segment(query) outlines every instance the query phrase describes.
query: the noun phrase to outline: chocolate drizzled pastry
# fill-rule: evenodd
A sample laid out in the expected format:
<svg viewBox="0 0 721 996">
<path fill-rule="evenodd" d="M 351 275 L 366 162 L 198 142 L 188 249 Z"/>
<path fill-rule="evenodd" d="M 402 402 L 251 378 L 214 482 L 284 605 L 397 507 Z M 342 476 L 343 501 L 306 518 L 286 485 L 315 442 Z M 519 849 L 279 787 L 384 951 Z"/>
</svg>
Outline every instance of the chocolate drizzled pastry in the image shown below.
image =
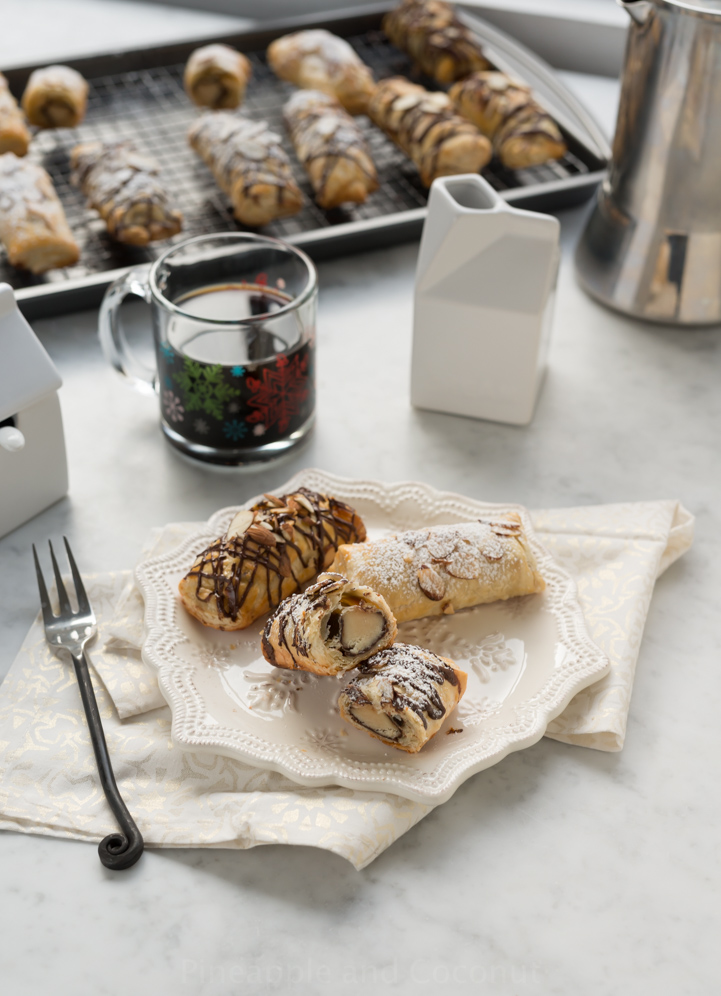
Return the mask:
<svg viewBox="0 0 721 996">
<path fill-rule="evenodd" d="M 562 134 L 554 121 L 534 99 L 529 87 L 510 78 L 503 73 L 494 71 L 475 73 L 453 85 L 449 93 L 459 113 L 476 125 L 492 142 L 494 152 L 506 168 L 522 169 L 562 157 L 568 151 Z"/>
<path fill-rule="evenodd" d="M 319 91 L 299 90 L 285 103 L 283 115 L 298 157 L 310 178 L 318 205 L 325 209 L 337 207 L 346 202 L 363 203 L 371 192 L 379 188 L 376 170 L 360 128 L 334 97 Z"/>
<path fill-rule="evenodd" d="M 276 39 L 267 49 L 268 64 L 277 76 L 302 88 L 320 91 L 335 97 L 350 114 L 364 114 L 375 83 L 370 70 L 346 41 L 324 29 L 302 31 Z"/>
<path fill-rule="evenodd" d="M 36 274 L 43 273 L 50 269 L 64 267 L 77 262 L 80 252 L 68 225 L 63 208 L 47 172 L 41 167 L 8 152 L 0 156 L 0 240 L 6 247 L 10 264 L 27 269 Z"/>
<path fill-rule="evenodd" d="M 218 111 L 204 113 L 191 127 L 188 134 L 190 144 L 210 169 L 218 185 L 231 200 L 235 217 L 242 223 L 252 227 L 259 227 L 275 219 L 296 214 L 303 206 L 303 196 L 293 177 L 289 160 L 281 145 L 280 136 L 270 130 L 264 121 L 256 121 L 228 112 Z"/>
<path fill-rule="evenodd" d="M 224 44 L 211 44 L 202 47 L 191 53 L 184 71 L 184 88 L 191 100 L 198 106 L 216 109 L 235 109 L 243 102 L 247 85 L 252 73 L 251 63 L 245 55 Z"/>
<path fill-rule="evenodd" d="M 519 515 L 511 511 L 499 518 L 413 530 L 358 546 L 342 546 L 330 568 L 358 584 L 365 584 L 382 594 L 399 622 L 435 615 L 448 614 L 470 606 L 543 591 L 545 586 Z"/>
<path fill-rule="evenodd" d="M 166 239 L 178 233 L 182 226 L 182 213 L 170 205 L 169 197 L 160 177 L 160 166 L 155 160 L 138 152 L 130 142 L 103 143 L 96 141 L 75 146 L 71 154 L 73 181 L 87 198 L 88 206 L 97 210 L 106 225 L 109 236 L 118 242 L 141 246 L 156 241 Z"/>
<path fill-rule="evenodd" d="M 365 586 L 358 586 L 337 574 L 323 573 L 317 582 L 302 592 L 290 596 L 282 602 L 267 622 L 262 640 L 262 652 L 267 661 L 274 666 L 305 670 L 321 675 L 335 675 L 353 668 L 378 651 L 392 645 L 397 632 L 396 622 L 384 598 Z"/>
<path fill-rule="evenodd" d="M 492 153 L 491 144 L 474 125 L 457 114 L 449 97 L 443 92 L 430 92 L 402 77 L 394 77 L 382 81 L 376 86 L 368 108 L 369 117 L 405 152 L 418 168 L 423 185 L 429 187 L 435 178 L 441 176 L 477 172 L 490 160 Z"/>
<path fill-rule="evenodd" d="M 267 495 L 249 509 L 241 510 L 235 517 L 226 534 L 215 541 L 197 557 L 191 569 L 179 584 L 180 597 L 187 610 L 204 624 L 222 630 L 244 629 L 330 565 L 340 544 L 362 543 L 366 534 L 362 520 L 350 506 L 331 497 L 301 487 L 297 492 L 281 496 Z"/>
<path fill-rule="evenodd" d="M 23 115 L 14 97 L 10 91 L 5 76 L 0 72 L 0 153 L 11 152 L 19 156 L 24 156 L 27 152 L 31 137 Z"/>
<path fill-rule="evenodd" d="M 465 692 L 467 675 L 450 660 L 418 647 L 402 644 L 397 644 L 373 655 L 359 667 L 359 674 L 342 691 L 339 698 L 339 706 L 342 717 L 357 727 L 388 744 L 411 753 L 419 751 L 440 728 L 446 718 Z"/>
<path fill-rule="evenodd" d="M 88 83 L 80 73 L 70 67 L 61 65 L 52 65 L 34 71 L 29 78 L 22 99 L 22 106 L 30 123 L 40 128 L 65 128 L 76 127 L 84 119 L 87 103 Z"/>
<path fill-rule="evenodd" d="M 383 29 L 393 43 L 407 53 L 423 72 L 442 84 L 448 84 L 474 71 L 488 69 L 491 65 L 484 56 L 480 45 L 470 30 L 459 20 L 452 5 L 438 0 L 404 0 L 396 8 L 385 15 L 382 23 Z"/>
</svg>

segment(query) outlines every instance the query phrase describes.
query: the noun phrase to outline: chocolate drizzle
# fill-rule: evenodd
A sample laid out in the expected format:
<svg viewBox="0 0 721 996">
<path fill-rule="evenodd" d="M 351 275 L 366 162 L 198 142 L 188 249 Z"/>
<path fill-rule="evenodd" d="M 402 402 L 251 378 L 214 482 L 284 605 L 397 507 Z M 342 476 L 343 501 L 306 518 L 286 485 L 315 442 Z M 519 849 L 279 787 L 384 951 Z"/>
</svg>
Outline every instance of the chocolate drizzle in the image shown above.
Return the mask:
<svg viewBox="0 0 721 996">
<path fill-rule="evenodd" d="M 441 83 L 449 83 L 477 70 L 487 69 L 489 65 L 476 38 L 457 16 L 453 7 L 441 0 L 404 0 L 384 17 L 383 29 L 394 44 L 408 53 L 423 71 Z"/>
<path fill-rule="evenodd" d="M 282 599 L 322 570 L 326 562 L 330 563 L 339 545 L 364 540 L 365 532 L 362 522 L 350 506 L 331 497 L 302 488 L 294 493 L 277 498 L 271 495 L 252 506 L 253 522 L 241 535 L 219 538 L 197 558 L 187 577 L 196 579 L 195 596 L 200 603 L 214 601 L 219 618 L 236 622 L 252 591 L 263 588 L 263 608 L 254 617 L 278 606 Z M 266 533 L 271 533 L 275 543 L 268 543 Z"/>
<path fill-rule="evenodd" d="M 351 704 L 365 704 L 369 701 L 364 692 L 364 686 L 370 681 L 380 678 L 383 684 L 381 705 L 386 715 L 396 723 L 407 709 L 417 714 L 426 730 L 429 720 L 440 720 L 447 712 L 438 689 L 446 682 L 457 687 L 459 680 L 455 671 L 444 659 L 427 650 L 404 644 L 397 644 L 375 654 L 359 666 L 360 675 L 347 686 L 342 694 L 348 696 Z"/>
</svg>

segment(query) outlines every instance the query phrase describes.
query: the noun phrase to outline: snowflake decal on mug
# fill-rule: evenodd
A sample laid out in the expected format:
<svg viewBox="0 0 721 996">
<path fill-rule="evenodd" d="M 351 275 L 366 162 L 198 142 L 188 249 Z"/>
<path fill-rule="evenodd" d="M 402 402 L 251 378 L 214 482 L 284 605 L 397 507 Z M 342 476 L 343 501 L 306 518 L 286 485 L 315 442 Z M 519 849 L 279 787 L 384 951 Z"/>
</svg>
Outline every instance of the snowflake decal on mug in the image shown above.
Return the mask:
<svg viewBox="0 0 721 996">
<path fill-rule="evenodd" d="M 163 390 L 163 407 L 166 417 L 175 422 L 181 422 L 184 420 L 185 410 L 179 398 L 170 390 Z"/>
</svg>

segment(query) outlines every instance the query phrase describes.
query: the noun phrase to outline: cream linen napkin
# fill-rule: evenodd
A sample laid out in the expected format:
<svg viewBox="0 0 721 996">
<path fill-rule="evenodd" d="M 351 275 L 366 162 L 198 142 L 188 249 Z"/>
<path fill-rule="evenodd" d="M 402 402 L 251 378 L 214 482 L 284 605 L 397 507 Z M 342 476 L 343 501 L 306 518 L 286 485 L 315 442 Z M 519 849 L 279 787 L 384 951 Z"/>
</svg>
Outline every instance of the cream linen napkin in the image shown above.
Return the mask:
<svg viewBox="0 0 721 996">
<path fill-rule="evenodd" d="M 265 843 L 305 844 L 333 850 L 361 869 L 430 811 L 430 807 L 388 795 L 332 787 L 317 789 L 299 787 L 280 774 L 258 770 L 227 758 L 196 755 L 173 748 L 170 738 L 170 714 L 159 693 L 154 673 L 140 660 L 143 603 L 129 572 L 86 578 L 89 595 L 99 619 L 99 636 L 90 657 L 104 685 L 96 682 L 99 705 L 120 788 L 149 846 L 246 848 Z M 576 579 L 590 635 L 612 661 L 612 673 L 577 696 L 547 730 L 548 737 L 609 751 L 622 749 L 637 655 L 656 577 L 689 548 L 693 537 L 693 517 L 676 501 L 665 501 L 535 512 L 532 517 L 541 540 Z M 72 669 L 51 655 L 38 618 L 0 690 L 0 828 L 97 841 L 112 829 L 112 818 L 97 780 L 94 760 Z M 198 525 L 183 522 L 155 532 L 143 556 L 171 549 Z"/>
</svg>

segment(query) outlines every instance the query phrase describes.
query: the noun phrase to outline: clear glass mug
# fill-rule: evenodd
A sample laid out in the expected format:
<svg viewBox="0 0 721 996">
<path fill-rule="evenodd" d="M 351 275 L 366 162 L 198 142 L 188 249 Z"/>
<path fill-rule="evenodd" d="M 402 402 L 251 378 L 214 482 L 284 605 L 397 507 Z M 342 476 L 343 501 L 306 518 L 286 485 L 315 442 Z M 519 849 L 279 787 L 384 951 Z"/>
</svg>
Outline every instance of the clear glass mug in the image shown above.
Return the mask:
<svg viewBox="0 0 721 996">
<path fill-rule="evenodd" d="M 246 232 L 195 237 L 172 247 L 149 267 L 136 268 L 108 288 L 100 309 L 99 326 L 101 345 L 108 361 L 139 390 L 159 394 L 162 430 L 171 444 L 189 456 L 208 462 L 236 466 L 265 461 L 283 454 L 300 443 L 312 426 L 315 406 L 315 329 L 318 277 L 313 263 L 303 252 L 279 240 Z M 148 370 L 130 351 L 119 321 L 119 309 L 126 296 L 139 296 L 151 305 L 157 370 Z"/>
</svg>

